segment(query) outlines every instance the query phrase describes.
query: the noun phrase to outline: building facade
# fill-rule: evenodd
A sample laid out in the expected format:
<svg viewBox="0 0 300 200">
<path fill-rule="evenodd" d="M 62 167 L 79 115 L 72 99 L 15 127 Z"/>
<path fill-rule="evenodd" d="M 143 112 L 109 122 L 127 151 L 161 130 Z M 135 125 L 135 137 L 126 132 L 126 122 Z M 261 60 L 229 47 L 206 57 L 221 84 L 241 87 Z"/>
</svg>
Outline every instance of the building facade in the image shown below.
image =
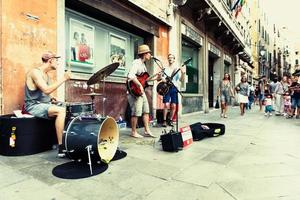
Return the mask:
<svg viewBox="0 0 300 200">
<path fill-rule="evenodd" d="M 182 96 L 180 100 L 180 114 L 186 114 L 202 111 L 207 112 L 214 106 L 220 81 L 225 73 L 229 73 L 233 79 L 234 85 L 238 83 L 241 76 L 246 72 L 248 77 L 253 77 L 250 45 L 251 41 L 247 18 L 249 13 L 235 17 L 232 11 L 230 2 L 213 0 L 161 1 L 131 0 L 127 1 L 109 0 L 96 1 L 90 0 L 71 0 L 43 1 L 33 0 L 21 2 L 14 0 L 9 2 L 1 1 L 1 26 L 2 34 L 1 39 L 2 45 L 0 53 L 1 61 L 1 114 L 7 114 L 22 107 L 24 99 L 24 82 L 26 71 L 40 64 L 42 51 L 51 50 L 61 56 L 60 68 L 50 76 L 55 79 L 61 78 L 65 70 L 71 69 L 73 77 L 55 93 L 60 101 L 73 102 L 91 102 L 91 97 L 85 94 L 95 92 L 103 94 L 95 97 L 94 102 L 98 113 L 115 117 L 125 116 L 128 105 L 126 95 L 126 77 L 131 64 L 137 53 L 137 47 L 141 44 L 146 43 L 151 47 L 153 55 L 158 58 L 164 63 L 167 59 L 168 52 L 174 54 L 180 66 L 186 59 L 193 58 L 187 65 L 187 72 L 186 81 L 182 88 Z M 120 62 L 119 67 L 111 74 L 91 87 L 86 84 L 91 76 L 113 62 Z M 152 112 L 154 118 L 156 110 L 162 108 L 162 97 L 156 93 L 156 83 L 155 81 L 147 91 Z M 161 70 L 154 61 L 147 63 L 151 75 Z M 42 12 L 40 8 L 45 8 Z"/>
</svg>

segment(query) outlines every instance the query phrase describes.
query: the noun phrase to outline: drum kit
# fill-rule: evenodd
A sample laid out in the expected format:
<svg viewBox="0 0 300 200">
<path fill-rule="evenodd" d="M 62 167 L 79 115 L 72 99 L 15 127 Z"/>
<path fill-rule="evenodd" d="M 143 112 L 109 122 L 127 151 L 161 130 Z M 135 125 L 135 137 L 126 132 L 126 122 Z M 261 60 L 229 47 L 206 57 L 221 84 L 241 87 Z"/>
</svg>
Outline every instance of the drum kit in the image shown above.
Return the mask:
<svg viewBox="0 0 300 200">
<path fill-rule="evenodd" d="M 98 163 L 102 161 L 107 164 L 112 160 L 117 152 L 120 151 L 118 147 L 119 137 L 119 132 L 117 123 L 112 117 L 101 115 L 96 113 L 94 103 L 94 98 L 97 96 L 104 96 L 104 91 L 102 94 L 93 92 L 82 95 L 91 97 L 92 101 L 91 103 L 69 103 L 66 105 L 67 115 L 65 128 L 63 136 L 63 144 L 66 150 L 67 157 L 77 161 L 83 161 L 88 162 L 91 175 L 93 175 L 92 167 L 92 163 L 96 161 Z M 92 85 L 103 81 L 103 89 L 105 86 L 105 77 L 106 77 L 116 70 L 120 63 L 112 63 L 91 76 L 91 77 L 87 82 L 88 85 Z"/>
</svg>

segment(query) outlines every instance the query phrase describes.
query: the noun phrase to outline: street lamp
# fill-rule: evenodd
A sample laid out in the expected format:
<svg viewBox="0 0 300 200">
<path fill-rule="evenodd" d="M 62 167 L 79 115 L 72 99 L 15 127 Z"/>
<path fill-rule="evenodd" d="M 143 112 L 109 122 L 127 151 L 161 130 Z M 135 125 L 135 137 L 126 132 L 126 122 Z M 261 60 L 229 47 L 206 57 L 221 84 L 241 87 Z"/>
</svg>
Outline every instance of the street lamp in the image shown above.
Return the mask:
<svg viewBox="0 0 300 200">
<path fill-rule="evenodd" d="M 264 63 L 265 59 L 266 50 L 261 47 L 262 49 L 261 48 L 259 53 L 260 55 L 260 73 L 261 75 L 265 75 Z"/>
</svg>

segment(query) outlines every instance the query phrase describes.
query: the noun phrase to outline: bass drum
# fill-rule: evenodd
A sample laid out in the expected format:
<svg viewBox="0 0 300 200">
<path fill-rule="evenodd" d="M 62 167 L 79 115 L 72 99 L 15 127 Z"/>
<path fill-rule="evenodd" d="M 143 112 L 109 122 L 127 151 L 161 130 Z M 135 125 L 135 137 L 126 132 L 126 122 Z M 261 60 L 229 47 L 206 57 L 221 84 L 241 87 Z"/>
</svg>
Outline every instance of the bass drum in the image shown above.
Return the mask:
<svg viewBox="0 0 300 200">
<path fill-rule="evenodd" d="M 110 117 L 102 118 L 93 117 L 87 116 L 79 116 L 72 119 L 68 124 L 64 132 L 63 139 L 65 147 L 67 154 L 71 159 L 88 161 L 88 153 L 87 148 L 90 144 L 91 148 L 92 146 L 90 156 L 91 154 L 92 161 L 98 161 L 100 160 L 108 164 L 114 156 L 116 152 L 118 146 L 119 138 L 119 132 L 117 124 L 114 119 Z"/>
</svg>

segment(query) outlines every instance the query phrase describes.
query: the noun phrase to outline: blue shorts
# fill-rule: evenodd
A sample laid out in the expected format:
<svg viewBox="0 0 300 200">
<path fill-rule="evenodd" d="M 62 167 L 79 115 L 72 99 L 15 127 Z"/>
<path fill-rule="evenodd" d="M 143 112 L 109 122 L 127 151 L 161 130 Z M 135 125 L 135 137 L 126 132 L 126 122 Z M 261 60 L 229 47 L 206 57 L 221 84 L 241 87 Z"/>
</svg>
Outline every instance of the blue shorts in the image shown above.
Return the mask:
<svg viewBox="0 0 300 200">
<path fill-rule="evenodd" d="M 297 108 L 295 107 L 300 108 L 300 98 L 291 98 L 292 102 L 292 108 L 294 109 Z"/>
<path fill-rule="evenodd" d="M 53 104 L 49 103 L 38 103 L 34 104 L 26 104 L 25 109 L 27 112 L 36 117 L 41 118 L 49 119 L 48 112 L 49 107 L 53 106 Z"/>
<path fill-rule="evenodd" d="M 267 105 L 266 107 L 265 105 L 265 113 L 269 112 L 270 114 L 272 111 L 272 106 L 271 105 Z"/>
<path fill-rule="evenodd" d="M 265 98 L 264 94 L 260 94 L 258 95 L 259 101 L 263 101 Z"/>
<path fill-rule="evenodd" d="M 230 95 L 224 92 L 221 94 L 221 103 L 224 103 L 229 104 L 230 100 Z"/>
<path fill-rule="evenodd" d="M 170 103 L 171 100 L 171 103 L 178 104 L 178 96 L 176 88 L 173 85 L 169 90 L 167 94 L 163 96 L 163 103 Z"/>
</svg>

